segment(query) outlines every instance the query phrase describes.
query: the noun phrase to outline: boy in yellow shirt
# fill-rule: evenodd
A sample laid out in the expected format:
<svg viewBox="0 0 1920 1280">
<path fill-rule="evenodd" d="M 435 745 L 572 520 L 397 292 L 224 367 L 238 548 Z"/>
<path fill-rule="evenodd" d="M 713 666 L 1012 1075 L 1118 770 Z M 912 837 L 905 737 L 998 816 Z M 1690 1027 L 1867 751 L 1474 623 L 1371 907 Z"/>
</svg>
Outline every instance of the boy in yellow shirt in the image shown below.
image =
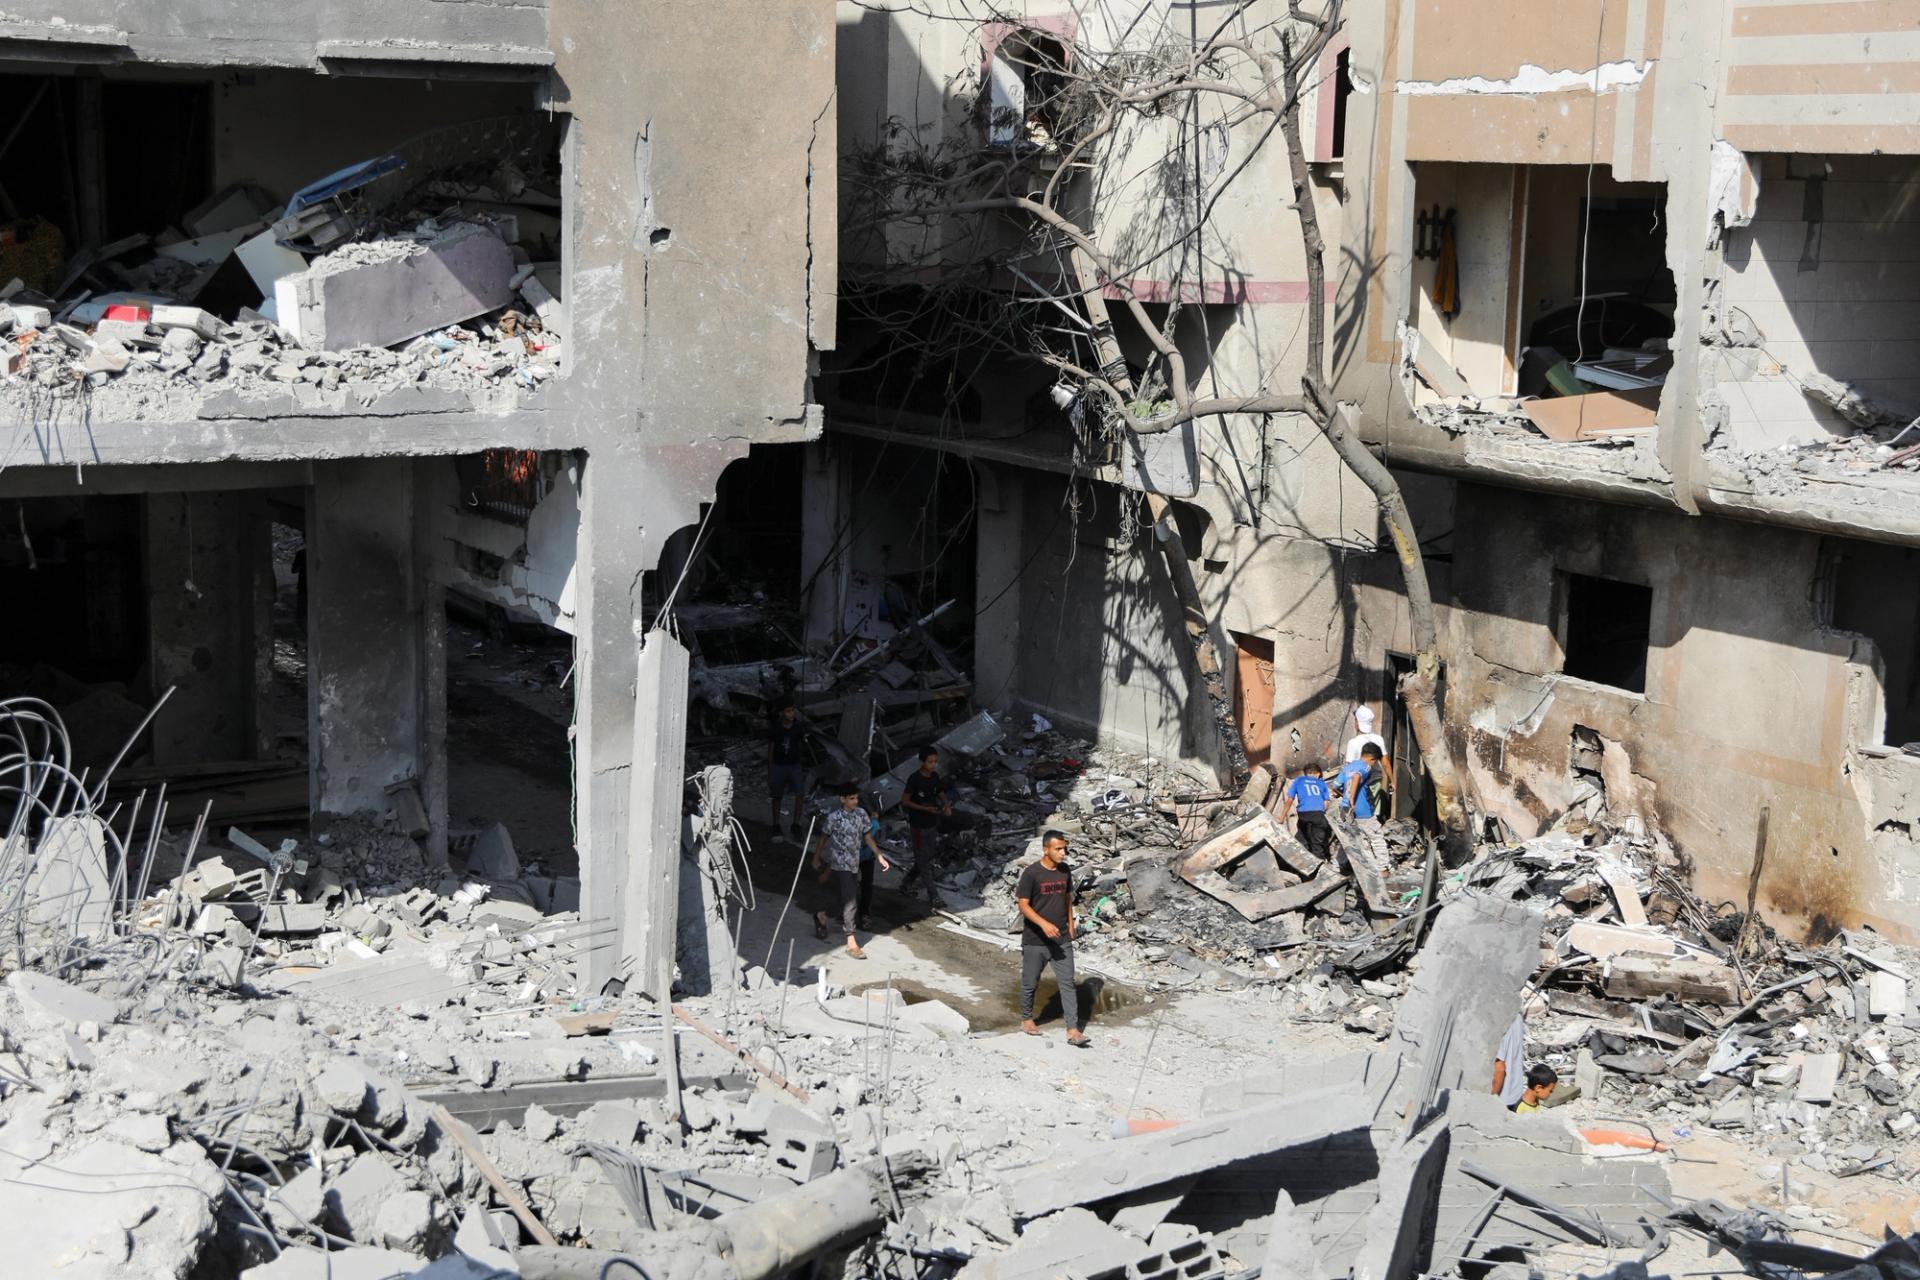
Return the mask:
<svg viewBox="0 0 1920 1280">
<path fill-rule="evenodd" d="M 1537 1112 L 1553 1094 L 1558 1083 L 1558 1073 L 1549 1065 L 1542 1063 L 1528 1069 L 1526 1077 L 1527 1086 L 1521 1098 L 1512 1109 L 1517 1114 L 1529 1114 Z"/>
</svg>

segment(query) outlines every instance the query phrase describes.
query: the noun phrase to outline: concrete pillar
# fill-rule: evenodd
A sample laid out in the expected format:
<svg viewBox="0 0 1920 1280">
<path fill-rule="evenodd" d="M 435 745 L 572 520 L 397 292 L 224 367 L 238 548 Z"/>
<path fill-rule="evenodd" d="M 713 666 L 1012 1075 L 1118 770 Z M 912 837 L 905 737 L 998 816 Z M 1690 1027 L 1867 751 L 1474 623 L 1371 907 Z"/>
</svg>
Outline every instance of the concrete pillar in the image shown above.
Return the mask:
<svg viewBox="0 0 1920 1280">
<path fill-rule="evenodd" d="M 585 985 L 595 993 L 616 977 L 658 996 L 662 962 L 670 973 L 677 906 L 679 809 L 684 777 L 687 654 L 682 646 L 651 637 L 644 671 L 638 629 L 643 571 L 658 569 L 663 547 L 677 529 L 697 522 L 700 502 L 711 498 L 718 475 L 744 446 L 717 444 L 657 449 L 607 450 L 582 461 L 576 612 L 575 812 L 584 919 L 615 928 L 586 958 Z"/>
<path fill-rule="evenodd" d="M 151 493 L 145 507 L 145 577 L 148 600 L 148 653 L 151 691 L 157 697 L 171 686 L 175 691 L 152 726 L 153 759 L 158 766 L 251 760 L 261 754 L 263 669 L 270 675 L 270 640 L 263 626 L 271 600 L 261 582 L 270 579 L 270 552 L 263 525 L 246 494 L 229 492 Z"/>
<path fill-rule="evenodd" d="M 388 786 L 409 779 L 426 780 L 427 772 L 427 593 L 417 557 L 414 462 L 404 460 L 357 459 L 314 463 L 307 533 L 309 672 L 308 678 L 312 803 L 316 815 L 386 811 Z"/>
<path fill-rule="evenodd" d="M 1024 473 L 1017 468 L 976 463 L 980 500 L 977 516 L 976 592 L 980 611 L 975 623 L 974 665 L 975 701 L 993 710 L 1006 710 L 1019 690 L 1017 666 L 1022 612 L 1021 572 L 1029 553 L 1025 545 L 1026 487 Z"/>
<path fill-rule="evenodd" d="M 845 455 L 822 440 L 810 444 L 804 449 L 801 548 L 801 581 L 807 592 L 802 602 L 804 617 L 804 641 L 810 645 L 828 645 L 839 637 L 846 581 L 850 563 L 844 528 L 850 513 L 846 510 Z"/>
<path fill-rule="evenodd" d="M 421 797 L 430 827 L 424 845 L 430 866 L 448 866 L 449 776 L 447 750 L 447 633 L 445 585 L 428 579 L 422 593 L 423 714 L 422 719 L 423 737 L 420 780 Z"/>
<path fill-rule="evenodd" d="M 583 465 L 575 655 L 576 710 L 574 727 L 575 772 L 574 803 L 583 917 L 594 926 L 612 924 L 623 931 L 627 899 L 627 843 L 637 650 L 635 632 L 639 611 L 639 588 L 646 544 L 638 513 L 624 490 L 620 458 L 590 458 Z M 611 979 L 623 977 L 623 932 L 617 932 L 586 956 L 586 990 L 598 993 Z"/>
<path fill-rule="evenodd" d="M 635 962 L 629 984 L 658 999 L 670 994 L 677 940 L 680 891 L 682 808 L 690 652 L 666 630 L 655 629 L 644 636 L 637 657 L 632 737 L 634 762 L 654 765 L 630 769 L 628 856 L 622 904 L 621 938 Z"/>
</svg>

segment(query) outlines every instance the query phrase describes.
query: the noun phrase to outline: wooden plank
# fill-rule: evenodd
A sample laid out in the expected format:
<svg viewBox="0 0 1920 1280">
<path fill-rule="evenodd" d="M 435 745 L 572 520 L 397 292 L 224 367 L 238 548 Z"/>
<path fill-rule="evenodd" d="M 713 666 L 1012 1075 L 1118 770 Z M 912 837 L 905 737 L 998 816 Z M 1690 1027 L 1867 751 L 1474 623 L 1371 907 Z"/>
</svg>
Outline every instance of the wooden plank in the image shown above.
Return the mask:
<svg viewBox="0 0 1920 1280">
<path fill-rule="evenodd" d="M 1233 908 L 1247 920 L 1257 922 L 1278 915 L 1301 910 L 1345 886 L 1347 881 L 1344 876 L 1330 872 L 1300 884 L 1280 889 L 1255 892 L 1238 889 L 1217 872 L 1208 871 L 1182 877 L 1194 887 Z"/>
<path fill-rule="evenodd" d="M 1738 977 L 1733 968 L 1720 962 L 1680 956 L 1665 957 L 1624 954 L 1612 958 L 1603 986 L 1607 996 L 1634 999 L 1670 994 L 1680 999 L 1726 1005 L 1738 1004 L 1740 1000 Z"/>
<path fill-rule="evenodd" d="M 586 1013 L 555 1015 L 550 1019 L 562 1029 L 567 1038 L 583 1036 L 608 1034 L 613 1030 L 619 1015 L 614 1012 Z"/>
<path fill-rule="evenodd" d="M 1240 823 L 1205 839 L 1191 849 L 1182 860 L 1180 870 L 1183 875 L 1215 871 L 1238 860 L 1263 844 L 1271 848 L 1280 864 L 1303 878 L 1312 878 L 1318 874 L 1323 864 L 1288 834 L 1270 813 L 1261 809 Z"/>
<path fill-rule="evenodd" d="M 1328 814 L 1329 823 L 1345 856 L 1354 880 L 1370 910 L 1379 915 L 1399 915 L 1400 911 L 1393 901 L 1382 872 L 1372 833 L 1363 829 L 1347 810 L 1330 810 Z"/>
<path fill-rule="evenodd" d="M 1203 840 L 1189 851 L 1180 864 L 1180 873 L 1186 877 L 1214 871 L 1237 860 L 1262 843 L 1266 843 L 1278 827 L 1269 814 L 1260 813 Z"/>
<path fill-rule="evenodd" d="M 434 1107 L 434 1114 L 441 1127 L 452 1139 L 504 1203 L 538 1243 L 551 1247 L 558 1247 L 558 1241 L 535 1214 L 517 1189 L 505 1179 L 480 1145 L 475 1134 L 462 1122 L 453 1117 L 444 1105 Z"/>
<path fill-rule="evenodd" d="M 1612 856 L 1604 856 L 1597 860 L 1598 871 L 1611 893 L 1620 911 L 1622 923 L 1629 927 L 1642 928 L 1649 924 L 1645 909 L 1631 878 L 1624 867 Z"/>
</svg>

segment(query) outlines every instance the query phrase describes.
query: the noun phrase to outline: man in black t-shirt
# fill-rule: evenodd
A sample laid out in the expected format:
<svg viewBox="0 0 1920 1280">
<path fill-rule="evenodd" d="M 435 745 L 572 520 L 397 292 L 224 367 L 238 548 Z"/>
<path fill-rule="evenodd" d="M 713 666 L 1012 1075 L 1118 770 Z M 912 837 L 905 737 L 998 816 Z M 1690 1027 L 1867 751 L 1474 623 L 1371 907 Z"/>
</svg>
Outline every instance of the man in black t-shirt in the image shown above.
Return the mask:
<svg viewBox="0 0 1920 1280">
<path fill-rule="evenodd" d="M 1089 1047 L 1092 1040 L 1080 1029 L 1072 943 L 1077 925 L 1072 897 L 1072 871 L 1065 861 L 1068 845 L 1064 833 L 1050 829 L 1043 834 L 1041 859 L 1024 870 L 1016 888 L 1016 901 L 1023 920 L 1021 1003 L 1022 1029 L 1028 1035 L 1040 1035 L 1034 1020 L 1034 999 L 1041 971 L 1051 963 L 1061 1000 L 1067 1043 L 1076 1047 Z"/>
<path fill-rule="evenodd" d="M 946 794 L 946 783 L 938 771 L 938 750 L 929 744 L 920 748 L 918 769 L 907 776 L 901 803 L 907 811 L 915 863 L 908 873 L 905 888 L 910 888 L 915 879 L 921 883 L 930 902 L 937 901 L 931 871 L 937 857 L 940 820 L 953 812 Z"/>
<path fill-rule="evenodd" d="M 790 840 L 796 839 L 793 826 L 782 822 L 783 800 L 790 791 L 794 797 L 793 815 L 795 825 L 805 802 L 804 776 L 802 749 L 806 731 L 798 722 L 797 707 L 790 701 L 781 707 L 767 734 L 767 784 L 770 802 L 770 821 L 776 833 Z"/>
</svg>

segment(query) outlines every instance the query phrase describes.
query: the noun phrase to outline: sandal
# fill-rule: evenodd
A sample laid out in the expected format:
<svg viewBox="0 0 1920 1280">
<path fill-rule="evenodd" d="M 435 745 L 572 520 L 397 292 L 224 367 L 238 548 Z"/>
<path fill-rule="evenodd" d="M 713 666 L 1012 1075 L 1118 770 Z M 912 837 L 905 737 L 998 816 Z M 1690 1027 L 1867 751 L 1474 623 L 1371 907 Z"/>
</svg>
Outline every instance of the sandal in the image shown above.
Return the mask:
<svg viewBox="0 0 1920 1280">
<path fill-rule="evenodd" d="M 1093 1042 L 1090 1037 L 1081 1032 L 1068 1034 L 1066 1041 L 1069 1045 L 1078 1048 L 1090 1048 Z"/>
<path fill-rule="evenodd" d="M 830 921 L 824 912 L 816 912 L 814 924 L 816 938 L 824 940 L 830 936 Z"/>
<path fill-rule="evenodd" d="M 850 943 L 847 948 L 848 953 L 852 958 L 863 960 L 867 958 L 867 956 L 863 949 L 856 944 Z"/>
</svg>

